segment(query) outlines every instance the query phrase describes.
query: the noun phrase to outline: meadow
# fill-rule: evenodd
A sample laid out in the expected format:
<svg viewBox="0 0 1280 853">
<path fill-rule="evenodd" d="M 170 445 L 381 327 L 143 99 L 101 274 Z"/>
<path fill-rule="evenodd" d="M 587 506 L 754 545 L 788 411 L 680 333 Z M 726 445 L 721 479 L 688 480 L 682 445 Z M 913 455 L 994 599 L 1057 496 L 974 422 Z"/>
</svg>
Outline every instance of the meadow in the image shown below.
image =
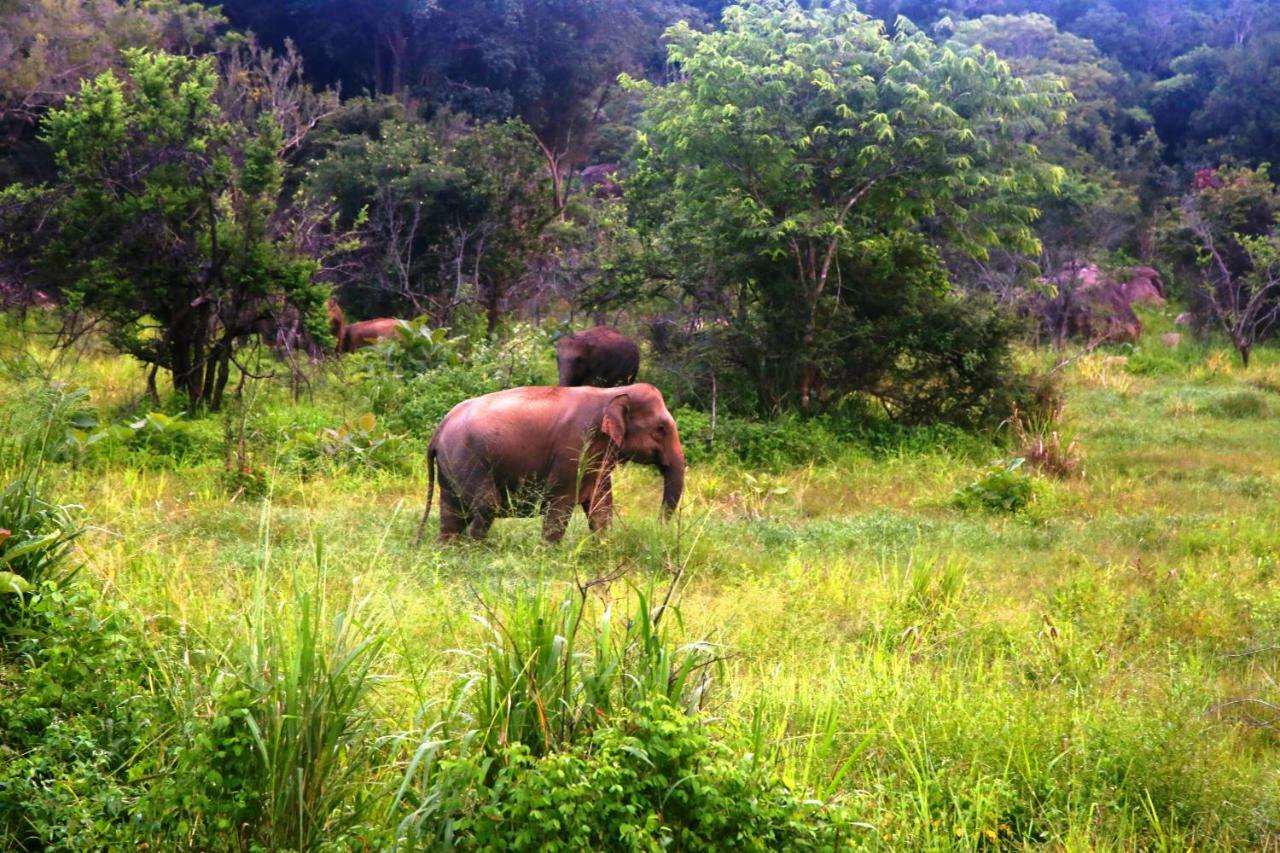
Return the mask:
<svg viewBox="0 0 1280 853">
<path fill-rule="evenodd" d="M 537 520 L 501 519 L 485 543 L 411 545 L 427 486 L 422 450 L 448 395 L 480 390 L 450 367 L 417 384 L 386 379 L 376 356 L 317 367 L 297 400 L 283 379 L 251 383 L 225 413 L 189 419 L 172 400 L 153 412 L 138 364 L 92 349 L 56 355 L 14 327 L 0 373 L 10 477 L 22 428 L 58 445 L 41 467 L 40 487 L 85 525 L 68 558 L 77 575 L 28 593 L 44 621 L 12 634 L 0 662 L 0 839 L 22 850 L 226 845 L 247 849 L 342 849 L 573 845 L 573 828 L 622 798 L 597 777 L 582 777 L 576 798 L 556 799 L 582 767 L 545 764 L 558 753 L 582 759 L 648 752 L 637 778 L 659 773 L 646 719 L 691 738 L 699 772 L 667 781 L 659 820 L 674 823 L 679 789 L 701 810 L 673 835 L 650 820 L 609 841 L 619 849 L 777 848 L 962 849 L 1275 849 L 1280 818 L 1280 687 L 1280 352 L 1264 348 L 1246 371 L 1214 341 L 1170 350 L 1157 340 L 1169 319 L 1153 316 L 1139 345 L 1091 352 L 1026 351 L 1020 357 L 1061 378 L 1066 403 L 1056 424 L 1031 424 L 1068 462 L 1059 476 L 1024 462 L 1023 436 L 791 419 L 760 423 L 721 418 L 713 442 L 705 413 L 676 412 L 691 463 L 681 514 L 672 525 L 658 521 L 659 478 L 646 470 L 625 470 L 616 481 L 618 517 L 606 535 L 592 536 L 579 513 L 561 546 L 542 544 Z M 490 362 L 478 384 L 554 377 L 551 349 L 530 336 Z M 694 714 L 694 729 L 644 710 L 658 693 Z M 591 717 L 632 720 L 621 747 Z M 726 826 L 686 829 L 722 808 Z M 485 819 L 512 832 L 484 842 Z M 746 799 L 760 812 L 732 821 Z"/>
</svg>

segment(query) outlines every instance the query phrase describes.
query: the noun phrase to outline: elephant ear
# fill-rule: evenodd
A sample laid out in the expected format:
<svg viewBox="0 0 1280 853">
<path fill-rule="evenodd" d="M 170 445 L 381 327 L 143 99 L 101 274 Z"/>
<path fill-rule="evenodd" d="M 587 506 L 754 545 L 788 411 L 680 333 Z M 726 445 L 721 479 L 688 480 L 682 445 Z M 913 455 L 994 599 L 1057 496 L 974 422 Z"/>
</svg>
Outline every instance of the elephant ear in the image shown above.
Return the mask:
<svg viewBox="0 0 1280 853">
<path fill-rule="evenodd" d="M 626 418 L 630 403 L 630 397 L 624 393 L 612 398 L 604 408 L 600 428 L 616 446 L 621 447 L 625 438 L 626 428 Z"/>
</svg>

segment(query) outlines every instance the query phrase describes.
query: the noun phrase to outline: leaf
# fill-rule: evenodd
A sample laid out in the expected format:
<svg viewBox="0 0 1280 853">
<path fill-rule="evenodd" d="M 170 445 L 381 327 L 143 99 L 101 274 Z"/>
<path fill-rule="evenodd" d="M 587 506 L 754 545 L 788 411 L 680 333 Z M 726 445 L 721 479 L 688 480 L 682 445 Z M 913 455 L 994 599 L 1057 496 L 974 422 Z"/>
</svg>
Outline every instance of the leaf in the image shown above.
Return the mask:
<svg viewBox="0 0 1280 853">
<path fill-rule="evenodd" d="M 24 578 L 16 574 L 9 572 L 0 572 L 0 595 L 9 594 L 16 594 L 21 595 L 30 592 L 32 588 L 31 584 Z"/>
</svg>

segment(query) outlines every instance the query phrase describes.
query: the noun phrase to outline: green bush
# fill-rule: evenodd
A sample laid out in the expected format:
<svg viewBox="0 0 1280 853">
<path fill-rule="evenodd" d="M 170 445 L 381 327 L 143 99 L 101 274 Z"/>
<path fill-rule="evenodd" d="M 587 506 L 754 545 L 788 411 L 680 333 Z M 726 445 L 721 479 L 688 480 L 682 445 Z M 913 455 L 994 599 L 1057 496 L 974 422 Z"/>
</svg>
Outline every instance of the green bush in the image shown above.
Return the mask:
<svg viewBox="0 0 1280 853">
<path fill-rule="evenodd" d="M 366 357 L 360 377 L 360 387 L 371 411 L 381 417 L 390 431 L 428 438 L 445 414 L 459 402 L 491 392 L 519 386 L 556 384 L 554 352 L 546 331 L 528 324 L 514 324 L 502 338 L 452 338 L 453 356 L 422 370 L 403 370 L 403 360 L 383 358 L 376 352 Z M 388 342 L 387 347 L 399 346 Z"/>
<path fill-rule="evenodd" d="M 537 756 L 524 743 L 505 746 L 488 762 L 469 754 L 430 762 L 428 786 L 417 799 L 415 810 L 400 823 L 400 840 L 413 849 L 453 848 L 490 851 L 667 850 L 830 850 L 849 829 L 846 819 L 794 794 L 751 756 L 739 757 L 727 746 L 711 739 L 703 723 L 659 697 L 644 700 L 597 729 L 589 740 L 564 751 Z"/>
<path fill-rule="evenodd" d="M 157 693 L 152 650 L 145 644 L 130 614 L 120 605 L 108 606 L 83 584 L 43 596 L 34 604 L 41 612 L 40 629 L 15 638 L 0 655 L 0 848 L 12 850 L 74 851 L 135 848 L 139 838 L 134 805 L 157 769 L 158 745 L 169 722 L 163 698 Z"/>
<path fill-rule="evenodd" d="M 278 459 L 284 466 L 309 472 L 329 468 L 356 470 L 362 469 L 404 471 L 411 460 L 405 437 L 382 429 L 373 413 L 366 414 L 333 428 L 324 428 L 317 432 L 306 429 L 295 431 L 281 442 Z"/>
<path fill-rule="evenodd" d="M 461 718 L 449 724 L 479 733 L 477 742 L 492 751 L 506 744 L 522 743 L 538 756 L 585 741 L 598 724 L 657 695 L 691 712 L 701 705 L 716 660 L 714 646 L 696 641 L 677 648 L 668 640 L 668 624 L 681 619 L 678 607 L 657 604 L 653 586 L 646 591 L 636 591 L 636 603 L 626 619 L 617 621 L 610 606 L 599 613 L 585 594 L 558 597 L 540 588 L 532 593 L 521 593 L 497 608 L 487 608 L 484 643 L 470 655 L 479 667 L 463 676 L 458 689 Z"/>
<path fill-rule="evenodd" d="M 1027 506 L 1034 497 L 1035 489 L 1033 480 L 1020 470 L 1024 462 L 1024 458 L 1016 458 L 1007 463 L 995 463 L 979 478 L 955 492 L 953 498 L 955 504 L 963 508 L 979 508 L 993 511 L 1016 512 Z"/>
<path fill-rule="evenodd" d="M 29 474 L 7 485 L 0 493 L 0 645 L 5 641 L 10 631 L 20 628 L 29 632 L 32 619 L 39 619 L 45 612 L 46 598 L 60 595 L 59 590 L 74 573 L 70 558 L 74 541 L 84 531 L 75 518 L 75 507 L 54 504 L 44 497 L 34 475 Z"/>
</svg>

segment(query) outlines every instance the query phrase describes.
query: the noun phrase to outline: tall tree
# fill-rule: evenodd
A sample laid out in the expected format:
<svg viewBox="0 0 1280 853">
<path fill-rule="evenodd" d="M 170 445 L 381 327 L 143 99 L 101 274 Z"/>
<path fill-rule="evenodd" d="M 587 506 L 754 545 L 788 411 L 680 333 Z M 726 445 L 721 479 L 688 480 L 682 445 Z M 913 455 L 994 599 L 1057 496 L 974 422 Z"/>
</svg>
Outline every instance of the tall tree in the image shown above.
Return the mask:
<svg viewBox="0 0 1280 853">
<path fill-rule="evenodd" d="M 1061 119 L 1052 93 L 1030 91 L 994 54 L 940 48 L 920 32 L 905 27 L 890 39 L 881 24 L 841 2 L 807 11 L 794 2 L 753 2 L 726 11 L 724 32 L 702 33 L 682 24 L 668 32 L 670 62 L 679 70 L 675 82 L 663 87 L 634 83 L 648 98 L 642 153 L 633 185 L 637 210 L 667 235 L 667 245 L 681 252 L 674 275 L 694 291 L 717 281 L 716 289 L 734 291 L 734 308 L 724 319 L 736 325 L 758 354 L 751 368 L 766 403 L 813 408 L 850 390 L 870 390 L 884 379 L 898 353 L 922 340 L 923 328 L 905 329 L 892 313 L 895 300 L 899 318 L 919 309 L 918 320 L 947 325 L 960 316 L 946 301 L 948 288 L 934 245 L 945 241 L 979 257 L 997 245 L 1034 249 L 1033 209 L 1016 201 L 1029 188 L 1061 179 L 1059 170 L 1039 166 L 1024 133 L 1037 122 Z M 855 368 L 853 350 L 869 360 Z M 925 361 L 920 351 L 904 357 Z"/>
<path fill-rule="evenodd" d="M 124 72 L 108 71 L 83 84 L 78 94 L 46 115 L 41 136 L 53 151 L 60 177 L 47 191 L 29 194 L 27 207 L 39 207 L 42 226 L 32 236 L 9 232 L 9 243 L 31 237 L 39 242 L 31 276 L 59 292 L 74 315 L 104 328 L 110 343 L 148 364 L 171 371 L 175 390 L 185 395 L 191 408 L 218 407 L 237 346 L 260 318 L 289 307 L 301 313 L 314 335 L 325 337 L 324 303 L 329 289 L 315 280 L 324 243 L 321 212 L 297 207 L 282 197 L 284 133 L 273 112 L 263 111 L 247 121 L 226 115 L 219 103 L 236 100 L 220 93 L 215 61 L 131 49 L 124 52 Z"/>
</svg>

